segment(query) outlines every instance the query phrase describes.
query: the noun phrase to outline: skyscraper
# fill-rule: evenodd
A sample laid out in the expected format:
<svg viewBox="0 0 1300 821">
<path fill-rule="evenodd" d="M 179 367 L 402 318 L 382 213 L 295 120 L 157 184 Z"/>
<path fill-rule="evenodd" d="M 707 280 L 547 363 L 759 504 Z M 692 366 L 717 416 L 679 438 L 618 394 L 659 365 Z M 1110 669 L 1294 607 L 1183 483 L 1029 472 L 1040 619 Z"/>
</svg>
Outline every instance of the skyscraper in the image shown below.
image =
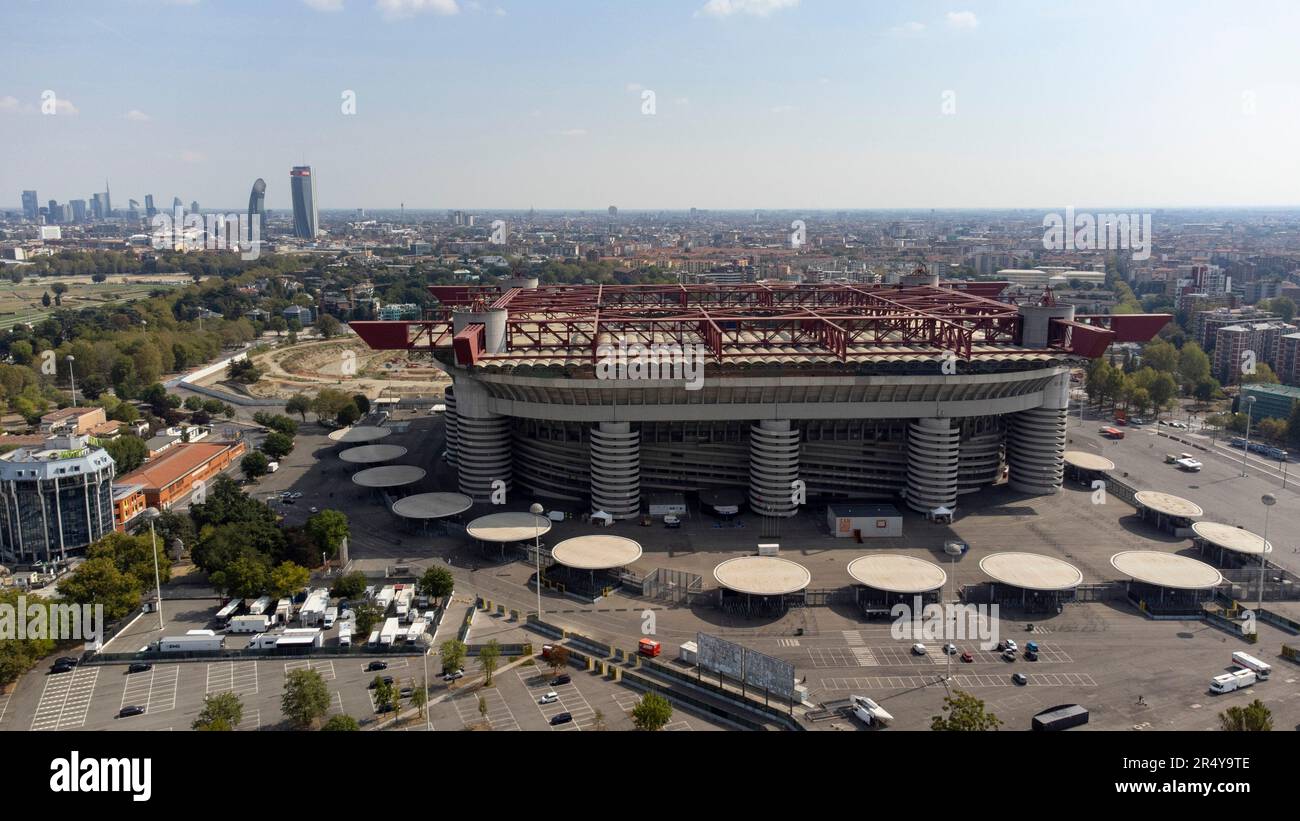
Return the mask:
<svg viewBox="0 0 1300 821">
<path fill-rule="evenodd" d="M 22 205 L 24 216 L 27 220 L 35 221 L 39 214 L 39 207 L 37 195 L 37 191 L 33 190 L 24 190 L 22 193 Z"/>
<path fill-rule="evenodd" d="M 79 223 L 84 222 L 87 216 L 87 202 L 83 199 L 71 200 L 70 204 L 72 212 L 72 221 Z"/>
<path fill-rule="evenodd" d="M 145 197 L 146 217 L 151 219 L 158 213 L 154 203 L 154 199 L 152 194 L 147 194 Z"/>
<path fill-rule="evenodd" d="M 293 203 L 295 236 L 304 239 L 315 239 L 318 231 L 318 215 L 315 197 L 314 179 L 310 166 L 302 166 L 291 169 L 291 190 Z"/>
<path fill-rule="evenodd" d="M 262 178 L 258 178 L 253 184 L 250 195 L 248 209 L 249 235 L 247 239 L 251 242 L 264 235 L 265 223 L 265 196 L 266 184 Z"/>
<path fill-rule="evenodd" d="M 190 209 L 190 213 L 199 213 L 201 209 L 200 209 L 198 201 L 195 200 L 191 202 Z"/>
<path fill-rule="evenodd" d="M 104 197 L 104 218 L 112 218 L 111 195 L 111 191 L 106 178 Z"/>
</svg>

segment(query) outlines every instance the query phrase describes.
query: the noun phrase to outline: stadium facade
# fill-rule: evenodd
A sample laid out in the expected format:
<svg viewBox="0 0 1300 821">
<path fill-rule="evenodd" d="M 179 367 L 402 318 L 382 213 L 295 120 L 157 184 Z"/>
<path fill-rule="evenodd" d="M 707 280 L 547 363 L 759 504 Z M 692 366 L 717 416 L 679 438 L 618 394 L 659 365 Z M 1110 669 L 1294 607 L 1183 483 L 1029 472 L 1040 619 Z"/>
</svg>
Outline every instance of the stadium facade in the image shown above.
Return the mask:
<svg viewBox="0 0 1300 821">
<path fill-rule="evenodd" d="M 582 501 L 622 519 L 639 515 L 644 494 L 743 488 L 753 511 L 767 516 L 792 517 L 800 500 L 898 498 L 917 511 L 956 506 L 960 497 L 998 482 L 1006 464 L 1011 488 L 1029 494 L 1053 494 L 1062 483 L 1070 368 L 1103 353 L 1112 341 L 1147 341 L 1169 320 L 1167 315 L 1082 316 L 1046 297 L 1031 305 L 997 301 L 1007 283 L 950 282 L 917 275 L 901 285 L 793 284 L 594 286 L 546 286 L 525 279 L 488 287 L 432 286 L 441 306 L 421 321 L 350 323 L 371 348 L 426 351 L 448 372 L 445 458 L 456 468 L 461 492 L 486 502 L 496 480 L 539 496 Z"/>
</svg>

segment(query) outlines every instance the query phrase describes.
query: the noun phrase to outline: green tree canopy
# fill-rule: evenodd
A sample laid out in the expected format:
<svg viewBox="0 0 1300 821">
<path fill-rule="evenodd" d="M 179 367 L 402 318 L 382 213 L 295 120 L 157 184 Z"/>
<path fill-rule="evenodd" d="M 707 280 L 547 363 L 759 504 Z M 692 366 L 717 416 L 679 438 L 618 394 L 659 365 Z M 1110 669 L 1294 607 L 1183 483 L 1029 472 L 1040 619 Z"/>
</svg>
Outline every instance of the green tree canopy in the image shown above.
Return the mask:
<svg viewBox="0 0 1300 821">
<path fill-rule="evenodd" d="M 632 713 L 633 724 L 640 731 L 658 731 L 668 724 L 671 719 L 673 712 L 671 704 L 664 696 L 654 692 L 646 692 L 633 708 Z"/>
</svg>

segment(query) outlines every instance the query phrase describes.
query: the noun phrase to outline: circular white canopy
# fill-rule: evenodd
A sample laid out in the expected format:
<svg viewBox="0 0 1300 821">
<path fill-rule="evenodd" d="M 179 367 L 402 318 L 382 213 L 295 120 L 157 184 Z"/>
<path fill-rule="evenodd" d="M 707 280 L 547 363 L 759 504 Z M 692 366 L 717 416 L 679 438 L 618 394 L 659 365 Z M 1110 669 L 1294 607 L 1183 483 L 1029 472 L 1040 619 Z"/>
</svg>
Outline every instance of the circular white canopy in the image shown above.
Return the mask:
<svg viewBox="0 0 1300 821">
<path fill-rule="evenodd" d="M 714 572 L 715 579 L 721 586 L 739 593 L 768 596 L 792 593 L 805 589 L 810 581 L 810 573 L 806 568 L 790 560 L 769 556 L 744 556 L 725 561 L 716 566 Z"/>
<path fill-rule="evenodd" d="M 1020 588 L 1044 592 L 1067 590 L 1078 586 L 1083 580 L 1082 573 L 1073 565 L 1063 560 L 1045 555 L 1020 552 L 1000 552 L 984 557 L 979 564 L 980 569 L 998 582 Z"/>
<path fill-rule="evenodd" d="M 452 516 L 468 510 L 474 504 L 471 497 L 457 493 L 424 493 L 406 497 L 395 502 L 392 509 L 395 514 L 404 518 L 415 519 L 437 519 Z"/>
<path fill-rule="evenodd" d="M 877 554 L 857 558 L 848 564 L 848 572 L 857 581 L 873 589 L 896 593 L 923 593 L 942 588 L 947 580 L 947 574 L 940 566 L 922 559 L 903 555 Z"/>
<path fill-rule="evenodd" d="M 465 528 L 471 537 L 487 542 L 502 543 L 530 541 L 551 531 L 551 522 L 547 517 L 524 512 L 506 512 L 487 515 L 475 519 Z"/>
<path fill-rule="evenodd" d="M 1181 555 L 1156 551 L 1125 551 L 1112 556 L 1111 563 L 1121 574 L 1132 579 L 1167 588 L 1194 590 L 1213 588 L 1223 582 L 1223 577 L 1217 569 L 1207 563 Z"/>
<path fill-rule="evenodd" d="M 352 481 L 359 486 L 371 488 L 384 488 L 405 486 L 420 481 L 426 474 L 425 469 L 416 466 L 406 465 L 393 465 L 371 468 L 360 471 L 352 476 Z"/>
<path fill-rule="evenodd" d="M 552 556 L 557 563 L 571 568 L 589 570 L 600 570 L 624 567 L 638 560 L 642 554 L 642 547 L 638 542 L 619 536 L 595 534 L 567 539 L 556 545 L 552 551 Z"/>
</svg>

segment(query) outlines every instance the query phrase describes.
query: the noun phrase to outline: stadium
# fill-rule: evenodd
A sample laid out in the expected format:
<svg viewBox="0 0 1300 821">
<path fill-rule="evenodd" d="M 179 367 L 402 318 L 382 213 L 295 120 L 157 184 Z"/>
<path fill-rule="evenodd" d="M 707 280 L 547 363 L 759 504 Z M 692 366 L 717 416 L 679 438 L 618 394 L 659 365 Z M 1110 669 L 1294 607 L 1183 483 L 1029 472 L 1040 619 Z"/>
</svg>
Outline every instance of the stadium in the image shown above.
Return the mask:
<svg viewBox="0 0 1300 821">
<path fill-rule="evenodd" d="M 1049 291 L 1031 305 L 998 301 L 1004 282 L 944 282 L 919 274 L 898 285 L 808 284 L 537 286 L 536 281 L 514 280 L 499 286 L 432 286 L 440 305 L 421 320 L 351 322 L 352 327 L 371 348 L 429 353 L 453 379 L 446 393 L 446 459 L 457 473 L 460 491 L 478 501 L 489 500 L 495 480 L 542 497 L 583 503 L 621 519 L 637 517 L 647 493 L 741 490 L 752 511 L 768 517 L 793 517 L 801 501 L 902 498 L 916 512 L 956 507 L 960 497 L 999 482 L 1006 465 L 1011 489 L 1029 494 L 1054 494 L 1062 483 L 1071 366 L 1102 355 L 1111 342 L 1148 341 L 1170 318 L 1162 314 L 1076 316 L 1073 306 L 1054 304 Z"/>
</svg>

